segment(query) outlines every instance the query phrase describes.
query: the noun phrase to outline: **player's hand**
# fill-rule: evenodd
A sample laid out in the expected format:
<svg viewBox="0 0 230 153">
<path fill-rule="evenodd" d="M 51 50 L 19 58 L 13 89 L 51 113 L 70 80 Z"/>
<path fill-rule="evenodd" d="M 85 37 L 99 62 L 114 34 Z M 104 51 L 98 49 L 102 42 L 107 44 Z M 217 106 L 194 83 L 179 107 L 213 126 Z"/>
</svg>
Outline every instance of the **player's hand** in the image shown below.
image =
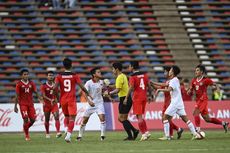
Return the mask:
<svg viewBox="0 0 230 153">
<path fill-rule="evenodd" d="M 14 108 L 14 112 L 17 113 L 18 113 L 18 109 L 16 105 Z"/>
<path fill-rule="evenodd" d="M 96 105 L 91 101 L 88 102 L 91 107 L 94 107 Z"/>
<path fill-rule="evenodd" d="M 126 97 L 123 102 L 124 105 L 127 105 L 127 99 L 128 101 L 127 97 Z"/>
<path fill-rule="evenodd" d="M 161 90 L 157 89 L 154 95 L 154 101 L 156 101 L 156 99 L 158 95 L 158 94 L 160 91 Z"/>
<path fill-rule="evenodd" d="M 109 97 L 108 90 L 106 90 L 105 92 L 104 90 L 103 96 L 105 97 Z"/>
</svg>

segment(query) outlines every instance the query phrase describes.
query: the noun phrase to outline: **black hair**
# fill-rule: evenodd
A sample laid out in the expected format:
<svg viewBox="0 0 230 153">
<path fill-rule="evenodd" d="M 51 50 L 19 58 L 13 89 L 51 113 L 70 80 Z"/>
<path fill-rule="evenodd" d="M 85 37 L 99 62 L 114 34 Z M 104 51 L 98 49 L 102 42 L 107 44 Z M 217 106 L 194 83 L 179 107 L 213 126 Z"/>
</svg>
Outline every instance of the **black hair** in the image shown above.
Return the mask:
<svg viewBox="0 0 230 153">
<path fill-rule="evenodd" d="M 90 74 L 93 76 L 96 72 L 96 71 L 100 69 L 99 67 L 96 67 L 90 70 Z"/>
<path fill-rule="evenodd" d="M 189 81 L 186 77 L 183 81 L 186 83 L 189 83 Z"/>
<path fill-rule="evenodd" d="M 120 62 L 116 62 L 112 64 L 112 65 L 114 69 L 119 69 L 117 70 L 122 71 L 122 64 Z"/>
<path fill-rule="evenodd" d="M 29 70 L 27 69 L 23 69 L 20 71 L 20 75 L 21 75 L 25 72 L 28 72 L 29 74 Z"/>
<path fill-rule="evenodd" d="M 137 61 L 131 61 L 130 64 L 135 70 L 138 69 L 139 69 L 139 62 Z"/>
<path fill-rule="evenodd" d="M 206 71 L 205 66 L 204 66 L 200 64 L 195 67 L 201 69 L 199 70 L 203 72 L 203 74 L 206 74 Z"/>
<path fill-rule="evenodd" d="M 53 74 L 54 76 L 54 71 L 49 71 L 48 70 L 47 75 L 49 74 Z"/>
<path fill-rule="evenodd" d="M 71 69 L 72 67 L 72 60 L 68 58 L 65 58 L 63 61 L 63 65 L 65 68 L 66 69 Z"/>
<path fill-rule="evenodd" d="M 171 67 L 169 66 L 164 66 L 164 70 L 168 72 L 170 71 Z"/>
<path fill-rule="evenodd" d="M 180 68 L 179 67 L 175 65 L 176 66 L 173 66 L 171 67 L 173 71 L 175 76 L 177 76 L 180 72 Z"/>
</svg>

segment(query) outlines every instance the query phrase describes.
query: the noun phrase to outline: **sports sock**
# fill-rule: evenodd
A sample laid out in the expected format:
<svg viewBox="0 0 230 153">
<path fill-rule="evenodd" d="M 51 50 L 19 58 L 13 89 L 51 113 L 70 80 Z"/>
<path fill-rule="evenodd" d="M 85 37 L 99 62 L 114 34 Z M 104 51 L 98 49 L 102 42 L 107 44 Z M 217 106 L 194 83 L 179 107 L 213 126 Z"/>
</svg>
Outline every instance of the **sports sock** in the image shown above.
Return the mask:
<svg viewBox="0 0 230 153">
<path fill-rule="evenodd" d="M 46 134 L 49 134 L 49 122 L 45 122 L 44 124 L 45 126 Z"/>
<path fill-rule="evenodd" d="M 221 121 L 216 118 L 210 118 L 210 122 L 216 124 L 222 125 L 222 121 Z"/>
<path fill-rule="evenodd" d="M 129 138 L 133 138 L 131 131 L 130 125 L 131 123 L 127 120 L 123 121 L 122 122 L 123 126 L 125 130 L 128 135 Z"/>
<path fill-rule="evenodd" d="M 101 122 L 101 127 L 100 125 L 101 131 L 101 136 L 105 136 L 106 126 L 106 122 L 104 121 L 105 122 Z"/>
<path fill-rule="evenodd" d="M 80 126 L 79 133 L 78 137 L 82 137 L 85 130 L 85 126 L 87 125 L 83 124 Z"/>
<path fill-rule="evenodd" d="M 164 126 L 164 132 L 166 137 L 169 137 L 170 135 L 169 136 L 170 132 L 169 134 L 170 126 L 169 121 L 168 120 L 164 120 L 163 122 Z"/>
<path fill-rule="evenodd" d="M 189 119 L 186 124 L 187 124 L 192 134 L 195 135 L 197 134 L 195 128 L 193 124 Z"/>
<path fill-rule="evenodd" d="M 198 127 L 200 127 L 200 116 L 199 115 L 195 115 L 194 118 L 195 122 L 195 126 Z"/>
<path fill-rule="evenodd" d="M 69 121 L 68 128 L 68 132 L 71 133 L 72 133 L 74 126 L 74 120 L 70 119 Z"/>
<path fill-rule="evenodd" d="M 60 121 L 59 120 L 55 120 L 55 122 L 56 132 L 60 132 Z"/>
</svg>

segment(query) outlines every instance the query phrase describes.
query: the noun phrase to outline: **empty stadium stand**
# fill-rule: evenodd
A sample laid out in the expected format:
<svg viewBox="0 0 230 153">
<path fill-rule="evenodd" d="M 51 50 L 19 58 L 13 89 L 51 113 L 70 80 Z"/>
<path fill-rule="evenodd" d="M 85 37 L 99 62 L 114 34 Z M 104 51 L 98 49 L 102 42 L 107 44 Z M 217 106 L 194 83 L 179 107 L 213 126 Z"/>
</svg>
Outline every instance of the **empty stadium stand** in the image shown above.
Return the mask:
<svg viewBox="0 0 230 153">
<path fill-rule="evenodd" d="M 0 103 L 10 102 L 15 95 L 15 84 L 19 77 L 19 72 L 21 68 L 28 68 L 30 71 L 30 77 L 35 81 L 38 86 L 45 80 L 47 70 L 61 71 L 63 57 L 70 57 L 73 61 L 74 66 L 73 70 L 79 74 L 83 81 L 85 81 L 90 78 L 89 71 L 92 67 L 98 66 L 102 67 L 103 75 L 108 78 L 114 81 L 111 69 L 111 64 L 116 61 L 121 61 L 127 67 L 130 60 L 135 60 L 140 61 L 141 69 L 148 72 L 152 80 L 160 81 L 164 81 L 163 66 L 177 64 L 182 68 L 182 76 L 191 79 L 194 75 L 194 69 L 197 64 L 201 63 L 205 65 L 208 71 L 207 75 L 217 82 L 221 84 L 226 99 L 230 99 L 230 8 L 230 0 L 121 0 L 96 0 L 93 2 L 89 0 L 78 0 L 76 9 L 52 9 L 44 6 L 39 7 L 38 2 L 34 0 L 2 0 L 0 3 L 0 37 Z"/>
</svg>

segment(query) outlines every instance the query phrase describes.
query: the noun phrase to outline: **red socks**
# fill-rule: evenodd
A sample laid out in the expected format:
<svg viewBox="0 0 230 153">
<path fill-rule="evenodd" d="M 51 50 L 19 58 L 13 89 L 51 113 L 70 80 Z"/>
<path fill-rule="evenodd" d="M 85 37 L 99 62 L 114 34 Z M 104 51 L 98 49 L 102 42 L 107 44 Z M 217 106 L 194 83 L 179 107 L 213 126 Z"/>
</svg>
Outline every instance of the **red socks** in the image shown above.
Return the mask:
<svg viewBox="0 0 230 153">
<path fill-rule="evenodd" d="M 49 122 L 45 122 L 44 124 L 45 126 L 46 134 L 49 134 Z"/>
<path fill-rule="evenodd" d="M 143 135 L 147 130 L 147 126 L 146 123 L 144 119 L 138 119 L 138 123 L 139 129 Z"/>
<path fill-rule="evenodd" d="M 210 122 L 216 124 L 218 124 L 222 125 L 222 121 L 221 121 L 216 118 L 210 118 Z"/>
<path fill-rule="evenodd" d="M 68 132 L 72 133 L 74 126 L 74 120 L 69 120 L 68 128 Z"/>
<path fill-rule="evenodd" d="M 201 116 L 197 115 L 195 117 L 194 115 L 195 125 L 196 127 L 200 127 L 200 117 Z"/>
<path fill-rule="evenodd" d="M 55 122 L 56 131 L 59 132 L 60 132 L 60 122 L 61 121 L 57 120 Z"/>
</svg>

